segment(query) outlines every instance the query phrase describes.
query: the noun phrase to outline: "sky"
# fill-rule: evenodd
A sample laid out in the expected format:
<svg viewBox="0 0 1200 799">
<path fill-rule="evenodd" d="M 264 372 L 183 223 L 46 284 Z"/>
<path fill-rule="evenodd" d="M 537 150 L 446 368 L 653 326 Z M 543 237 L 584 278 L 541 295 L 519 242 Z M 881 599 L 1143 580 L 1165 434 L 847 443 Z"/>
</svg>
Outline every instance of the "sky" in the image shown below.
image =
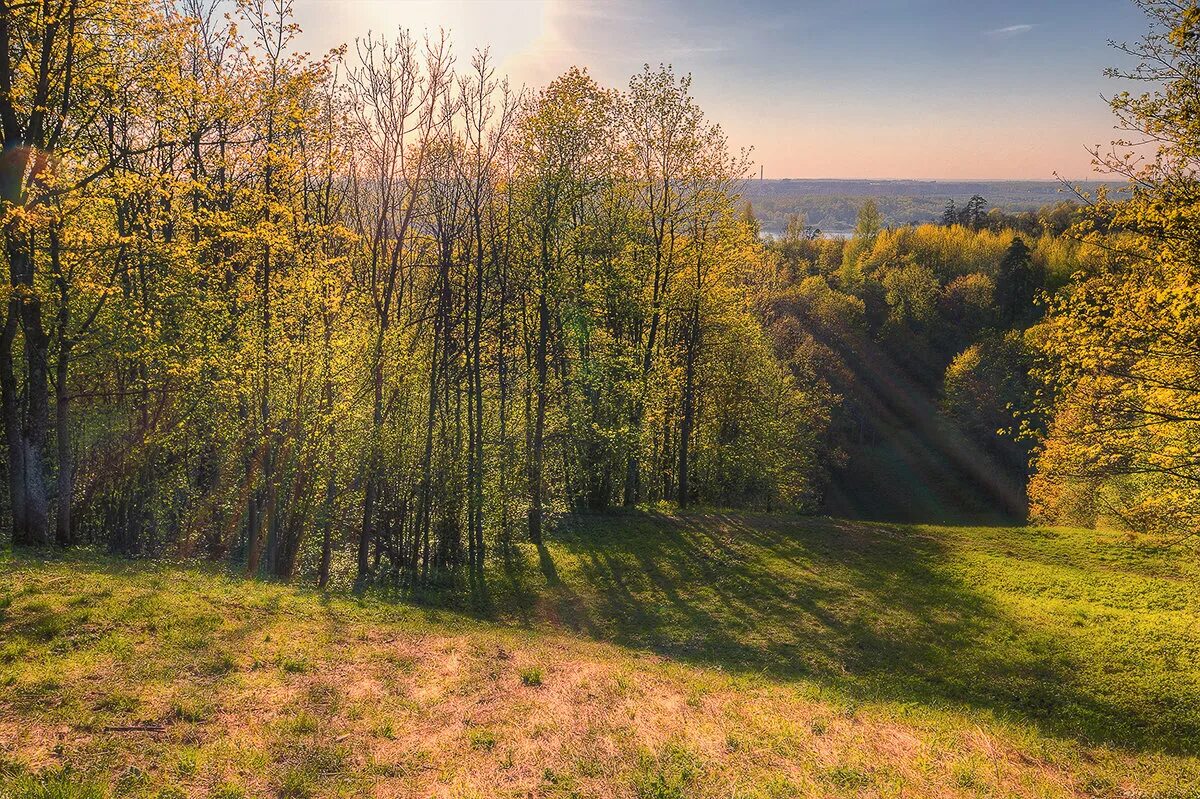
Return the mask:
<svg viewBox="0 0 1200 799">
<path fill-rule="evenodd" d="M 572 65 L 586 66 L 598 82 L 620 88 L 644 64 L 670 63 L 677 72 L 693 74 L 693 91 L 708 117 L 722 126 L 734 147 L 749 147 L 767 177 L 965 179 L 1083 179 L 1092 175 L 1087 148 L 1117 137 L 1105 98 L 1123 88 L 1102 71 L 1122 62 L 1107 40 L 1132 41 L 1144 34 L 1147 21 L 1130 0 L 824 0 L 749 0 L 718 2 L 678 0 L 295 0 L 295 16 L 303 31 L 299 45 L 316 55 L 368 32 L 393 35 L 401 26 L 417 33 L 447 29 L 462 63 L 478 48 L 488 47 L 514 85 L 538 88 Z"/>
</svg>

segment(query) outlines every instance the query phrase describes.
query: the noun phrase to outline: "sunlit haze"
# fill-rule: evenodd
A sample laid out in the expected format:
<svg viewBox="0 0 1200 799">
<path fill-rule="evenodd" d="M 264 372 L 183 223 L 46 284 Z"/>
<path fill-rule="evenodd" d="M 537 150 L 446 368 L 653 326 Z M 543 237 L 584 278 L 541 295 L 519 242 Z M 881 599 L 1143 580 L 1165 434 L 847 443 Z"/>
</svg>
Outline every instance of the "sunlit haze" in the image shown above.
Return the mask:
<svg viewBox="0 0 1200 799">
<path fill-rule="evenodd" d="M 1119 56 L 1104 42 L 1136 38 L 1144 26 L 1135 6 L 1123 0 L 1079 0 L 982 4 L 924 0 L 873 0 L 838 4 L 760 0 L 738 4 L 635 0 L 298 0 L 295 8 L 304 47 L 317 54 L 370 31 L 389 34 L 403 26 L 417 33 L 447 29 L 462 60 L 475 48 L 488 46 L 514 84 L 537 88 L 573 64 L 585 66 L 602 82 L 619 87 L 645 62 L 666 62 L 694 75 L 696 95 L 708 114 L 725 128 L 735 146 L 751 146 L 767 177 L 1050 179 L 1055 172 L 1069 178 L 1086 178 L 1091 172 L 1087 147 L 1113 139 L 1112 116 L 1103 98 L 1117 89 L 1103 73 Z"/>
</svg>

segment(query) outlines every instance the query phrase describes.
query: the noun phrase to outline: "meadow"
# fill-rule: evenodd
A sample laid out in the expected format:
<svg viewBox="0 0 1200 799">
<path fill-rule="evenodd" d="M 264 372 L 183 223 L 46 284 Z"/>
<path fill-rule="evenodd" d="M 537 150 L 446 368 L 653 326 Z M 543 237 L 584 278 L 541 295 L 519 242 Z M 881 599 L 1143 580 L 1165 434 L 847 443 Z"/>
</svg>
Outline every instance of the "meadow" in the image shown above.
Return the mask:
<svg viewBox="0 0 1200 799">
<path fill-rule="evenodd" d="M 208 564 L 118 560 L 87 550 L 46 556 L 18 549 L 0 562 L 0 796 L 43 797 L 623 796 L 628 797 L 1192 797 L 1200 795 L 1200 614 L 1195 551 L 1125 534 L 1058 528 L 904 526 L 778 515 L 646 512 L 566 518 L 543 548 L 523 543 L 491 555 L 484 583 L 454 611 L 443 597 L 399 598 L 376 591 L 364 597 L 241 578 Z"/>
</svg>

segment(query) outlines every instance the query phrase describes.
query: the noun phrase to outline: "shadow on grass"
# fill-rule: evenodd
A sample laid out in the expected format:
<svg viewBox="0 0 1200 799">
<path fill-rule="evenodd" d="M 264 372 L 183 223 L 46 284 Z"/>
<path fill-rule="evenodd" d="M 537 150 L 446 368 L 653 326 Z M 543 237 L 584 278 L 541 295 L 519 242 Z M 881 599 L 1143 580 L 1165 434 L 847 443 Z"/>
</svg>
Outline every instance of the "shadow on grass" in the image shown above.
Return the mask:
<svg viewBox="0 0 1200 799">
<path fill-rule="evenodd" d="M 1051 735 L 1136 750 L 1191 754 L 1200 751 L 1200 711 L 1185 696 L 1187 684 L 1157 689 L 1157 698 L 1122 689 L 1119 673 L 1110 683 L 1082 676 L 1087 659 L 1099 654 L 1094 648 L 1077 651 L 1060 635 L 1070 622 L 1041 626 L 1011 616 L 951 563 L 945 542 L 918 529 L 844 521 L 712 513 L 677 516 L 642 512 L 564 519 L 551 546 L 537 548 L 537 562 L 510 560 L 494 591 L 497 612 L 524 624 L 551 623 L 598 638 L 686 662 L 785 680 L 807 679 L 843 692 L 849 699 L 911 702 L 927 706 L 963 705 L 992 712 L 999 718 L 1032 724 Z M 1123 653 L 1104 653 L 1128 672 Z M 1004 568 L 1020 569 L 1016 560 Z"/>
<path fill-rule="evenodd" d="M 547 546 L 517 545 L 496 549 L 484 584 L 474 586 L 475 616 L 535 628 L 548 625 L 684 662 L 782 681 L 806 680 L 855 701 L 881 700 L 930 707 L 970 707 L 1034 726 L 1048 735 L 1149 753 L 1196 754 L 1200 751 L 1200 706 L 1193 694 L 1195 643 L 1168 635 L 1158 642 L 1146 638 L 1158 628 L 1124 630 L 1122 618 L 1096 605 L 1097 626 L 1074 629 L 1072 619 L 1049 616 L 1055 606 L 1038 594 L 1015 604 L 998 601 L 1024 570 L 1046 569 L 1047 580 L 1116 580 L 1104 589 L 1138 594 L 1161 571 L 1106 557 L 1083 570 L 1070 568 L 1075 559 L 1090 556 L 1049 532 L 990 530 L 962 534 L 977 550 L 966 554 L 953 535 L 894 525 L 749 514 L 626 512 L 564 519 Z M 74 573 L 140 574 L 139 591 L 118 615 L 134 619 L 150 615 L 163 593 L 176 591 L 167 566 L 128 564 L 76 552 L 67 559 Z M 209 637 L 187 636 L 188 651 L 199 661 L 206 651 L 236 652 L 258 628 L 256 620 L 281 612 L 281 594 L 269 590 L 238 610 L 237 621 Z M 63 635 L 63 618 L 48 607 L 28 607 L 19 618 L 0 618 L 11 634 L 32 646 Z M 321 595 L 330 637 L 339 634 L 341 620 Z M 455 613 L 440 605 L 424 608 L 431 622 Z M 180 633 L 193 626 L 190 617 L 173 620 Z M 1068 587 L 1068 594 L 1087 595 L 1083 584 Z M 209 614 L 202 602 L 192 616 Z M 1190 583 L 1176 576 L 1180 592 Z"/>
</svg>

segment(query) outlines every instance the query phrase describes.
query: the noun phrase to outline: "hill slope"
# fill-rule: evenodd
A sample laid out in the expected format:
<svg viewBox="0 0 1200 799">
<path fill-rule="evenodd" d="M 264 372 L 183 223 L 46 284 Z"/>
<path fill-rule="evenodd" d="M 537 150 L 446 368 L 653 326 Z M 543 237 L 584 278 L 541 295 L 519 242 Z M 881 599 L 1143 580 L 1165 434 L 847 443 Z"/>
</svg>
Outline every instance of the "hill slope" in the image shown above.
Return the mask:
<svg viewBox="0 0 1200 799">
<path fill-rule="evenodd" d="M 1200 793 L 1200 613 L 1194 553 L 1158 549 L 1111 534 L 1055 529 L 912 527 L 764 516 L 631 514 L 565 521 L 554 542 L 542 551 L 523 546 L 497 558 L 475 617 L 376 598 L 366 600 L 235 579 L 200 568 L 75 556 L 45 561 L 24 552 L 0 558 L 0 796 L 491 796 L 768 797 L 801 796 L 1187 797 Z"/>
</svg>

